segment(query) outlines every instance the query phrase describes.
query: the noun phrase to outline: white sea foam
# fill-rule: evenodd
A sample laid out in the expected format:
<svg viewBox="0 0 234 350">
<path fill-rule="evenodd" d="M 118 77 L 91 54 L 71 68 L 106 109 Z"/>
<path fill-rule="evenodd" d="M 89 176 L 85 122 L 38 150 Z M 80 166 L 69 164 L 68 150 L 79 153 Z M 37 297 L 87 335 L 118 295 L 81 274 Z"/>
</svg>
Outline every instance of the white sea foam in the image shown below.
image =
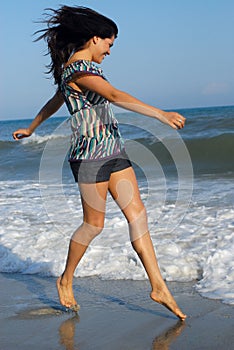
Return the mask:
<svg viewBox="0 0 234 350">
<path fill-rule="evenodd" d="M 63 134 L 53 133 L 54 134 L 39 135 L 35 133 L 32 134 L 29 138 L 25 138 L 21 140 L 21 143 L 25 145 L 28 144 L 40 144 L 45 143 L 50 140 L 65 139 L 69 139 L 69 135 L 65 132 Z"/>
<path fill-rule="evenodd" d="M 150 193 L 150 199 L 145 188 L 141 187 L 142 197 L 146 204 L 149 217 L 149 226 L 163 276 L 167 281 L 189 281 L 198 280 L 196 287 L 202 295 L 212 298 L 218 298 L 227 303 L 234 304 L 234 292 L 233 284 L 234 276 L 233 251 L 234 225 L 233 221 L 234 213 L 233 208 L 214 205 L 209 205 L 209 201 L 204 202 L 204 197 L 208 195 L 209 189 L 204 194 L 204 189 L 199 183 L 197 189 L 197 196 L 193 201 L 185 216 L 181 218 L 183 211 L 177 206 L 174 218 L 179 224 L 171 231 L 166 230 L 168 219 L 175 208 L 175 204 L 172 199 L 162 202 L 160 188 L 155 182 L 155 186 Z M 22 181 L 5 181 L 0 183 L 0 222 L 0 268 L 2 272 L 18 272 L 26 274 L 37 274 L 57 276 L 63 271 L 70 237 L 72 233 L 81 223 L 82 215 L 79 193 L 76 184 L 64 184 L 64 193 L 65 199 L 55 195 L 53 205 L 46 211 L 41 195 L 41 189 L 38 183 Z M 90 246 L 76 271 L 76 276 L 89 276 L 98 275 L 104 279 L 145 279 L 146 275 L 128 239 L 128 228 L 123 216 L 112 199 L 108 198 L 106 223 L 104 231 Z M 228 191 L 223 184 L 219 194 L 220 202 L 224 198 Z M 210 203 L 214 203 L 219 186 L 216 182 L 216 191 L 214 195 L 210 195 Z M 45 191 L 47 186 L 53 186 L 56 194 L 56 185 L 43 185 Z M 173 183 L 171 190 L 173 194 Z"/>
</svg>

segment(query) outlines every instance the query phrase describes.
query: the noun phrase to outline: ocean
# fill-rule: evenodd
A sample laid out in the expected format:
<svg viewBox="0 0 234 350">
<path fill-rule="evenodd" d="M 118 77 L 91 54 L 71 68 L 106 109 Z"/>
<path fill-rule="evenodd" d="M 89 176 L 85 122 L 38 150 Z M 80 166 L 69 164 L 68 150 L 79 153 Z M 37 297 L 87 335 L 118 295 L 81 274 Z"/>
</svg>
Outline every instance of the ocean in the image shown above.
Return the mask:
<svg viewBox="0 0 234 350">
<path fill-rule="evenodd" d="M 150 232 L 163 276 L 168 281 L 186 282 L 192 281 L 197 291 L 205 297 L 221 300 L 225 303 L 234 304 L 234 264 L 233 260 L 234 242 L 234 116 L 234 106 L 184 109 L 179 110 L 187 119 L 185 128 L 180 131 L 173 130 L 155 120 L 132 113 L 116 113 L 121 132 L 126 141 L 126 149 L 133 163 L 137 176 L 141 195 L 147 209 Z M 17 142 L 12 139 L 11 135 L 14 130 L 29 126 L 30 120 L 18 120 L 0 121 L 0 272 L 26 274 L 38 274 L 44 276 L 57 276 L 63 272 L 69 240 L 73 232 L 82 222 L 82 214 L 79 191 L 71 173 L 67 159 L 70 134 L 69 117 L 52 117 L 41 125 L 31 137 Z M 98 276 L 102 279 L 124 279 L 139 280 L 146 279 L 145 273 L 131 246 L 128 235 L 128 227 L 120 211 L 112 199 L 108 196 L 105 228 L 101 235 L 93 241 L 75 273 L 76 277 Z"/>
</svg>

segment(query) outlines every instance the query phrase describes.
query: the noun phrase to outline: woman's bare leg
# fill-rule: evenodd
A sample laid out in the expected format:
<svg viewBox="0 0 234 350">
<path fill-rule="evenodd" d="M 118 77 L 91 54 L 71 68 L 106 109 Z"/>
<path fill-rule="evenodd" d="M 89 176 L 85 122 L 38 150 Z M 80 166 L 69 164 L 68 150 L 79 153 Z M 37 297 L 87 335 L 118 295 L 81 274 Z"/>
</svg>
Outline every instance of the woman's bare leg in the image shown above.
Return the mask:
<svg viewBox="0 0 234 350">
<path fill-rule="evenodd" d="M 106 197 L 108 189 L 108 185 L 107 181 L 102 183 L 94 184 L 79 184 L 82 199 L 83 215 L 83 223 L 74 233 L 70 242 L 66 265 L 64 272 L 57 280 L 57 288 L 60 301 L 61 304 L 66 307 L 71 308 L 76 312 L 79 308 L 74 297 L 72 285 L 74 273 L 77 266 L 86 251 L 89 244 L 101 231 L 104 225 Z"/>
<path fill-rule="evenodd" d="M 147 217 L 144 206 L 141 200 L 137 182 L 134 171 L 131 167 L 124 170 L 112 174 L 109 183 L 109 191 L 120 207 L 127 220 L 128 220 L 132 245 L 134 249 L 137 253 L 145 269 L 150 281 L 152 289 L 150 296 L 155 301 L 165 306 L 183 321 L 187 316 L 182 312 L 168 289 L 166 284 L 163 279 L 159 269 L 154 249 L 149 232 L 148 233 Z"/>
<path fill-rule="evenodd" d="M 132 242 L 133 247 L 136 252 L 141 260 L 149 278 L 152 288 L 151 294 L 150 295 L 153 300 L 165 306 L 166 307 L 182 320 L 186 319 L 186 315 L 182 313 L 182 312 L 176 303 L 173 297 L 167 287 L 165 282 L 162 277 L 158 265 L 153 245 L 151 239 L 150 234 L 146 233 L 140 238 Z"/>
<path fill-rule="evenodd" d="M 72 285 L 73 285 L 73 276 L 76 268 L 78 264 L 85 252 L 88 246 L 84 246 L 75 242 L 71 240 L 70 242 L 67 260 L 66 267 L 63 273 L 57 280 L 57 289 L 59 298 L 61 305 L 62 305 L 68 308 L 74 308 L 74 311 L 78 311 L 79 307 L 74 297 Z"/>
</svg>

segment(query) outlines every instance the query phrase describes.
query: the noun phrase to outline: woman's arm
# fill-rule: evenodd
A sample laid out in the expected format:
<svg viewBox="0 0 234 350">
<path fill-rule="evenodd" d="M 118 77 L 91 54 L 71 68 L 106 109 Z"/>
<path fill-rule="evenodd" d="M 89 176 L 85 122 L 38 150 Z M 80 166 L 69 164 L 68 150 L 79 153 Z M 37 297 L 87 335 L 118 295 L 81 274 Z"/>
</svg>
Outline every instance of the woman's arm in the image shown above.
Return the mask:
<svg viewBox="0 0 234 350">
<path fill-rule="evenodd" d="M 23 129 L 19 129 L 13 132 L 12 137 L 16 140 L 22 139 L 22 138 L 31 136 L 31 135 L 35 130 L 38 126 L 51 116 L 61 107 L 64 102 L 63 96 L 62 96 L 61 92 L 57 91 L 54 95 L 42 108 L 32 122 L 28 128 Z"/>
<path fill-rule="evenodd" d="M 76 83 L 77 89 L 85 90 L 89 90 L 93 91 L 102 96 L 114 104 L 122 108 L 154 118 L 155 118 L 166 124 L 170 125 L 173 129 L 179 129 L 183 128 L 186 119 L 178 113 L 174 112 L 166 112 L 145 103 L 137 99 L 131 95 L 125 92 L 119 90 L 114 87 L 108 82 L 101 77 L 97 76 L 83 76 L 78 77 L 73 83 L 73 87 Z"/>
</svg>

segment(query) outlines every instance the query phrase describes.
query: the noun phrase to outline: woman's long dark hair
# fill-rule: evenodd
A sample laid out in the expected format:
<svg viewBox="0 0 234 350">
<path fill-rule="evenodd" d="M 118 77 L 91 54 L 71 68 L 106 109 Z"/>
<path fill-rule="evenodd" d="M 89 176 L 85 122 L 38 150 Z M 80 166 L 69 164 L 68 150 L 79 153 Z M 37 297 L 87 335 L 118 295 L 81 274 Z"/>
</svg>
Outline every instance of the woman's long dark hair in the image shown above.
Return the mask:
<svg viewBox="0 0 234 350">
<path fill-rule="evenodd" d="M 62 70 L 64 65 L 68 60 L 71 54 L 83 48 L 84 46 L 92 37 L 97 36 L 103 39 L 112 37 L 113 35 L 117 38 L 118 30 L 117 25 L 110 19 L 89 8 L 76 6 L 78 7 L 63 6 L 57 10 L 51 9 L 45 9 L 52 12 L 51 16 L 46 12 L 46 19 L 41 22 L 47 24 L 47 28 L 38 31 L 34 34 L 40 34 L 36 41 L 43 39 L 48 43 L 48 53 L 51 57 L 51 62 L 48 66 L 48 73 L 52 73 L 54 78 L 55 84 L 60 84 Z"/>
</svg>

